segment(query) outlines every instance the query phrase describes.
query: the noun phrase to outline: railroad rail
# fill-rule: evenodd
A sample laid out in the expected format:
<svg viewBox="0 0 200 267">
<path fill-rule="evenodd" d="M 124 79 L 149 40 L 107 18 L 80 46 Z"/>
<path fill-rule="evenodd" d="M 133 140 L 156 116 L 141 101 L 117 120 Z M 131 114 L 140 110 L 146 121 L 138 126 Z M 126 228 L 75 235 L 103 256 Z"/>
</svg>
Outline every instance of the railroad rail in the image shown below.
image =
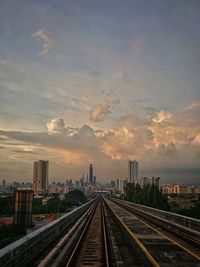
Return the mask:
<svg viewBox="0 0 200 267">
<path fill-rule="evenodd" d="M 41 228 L 21 239 L 6 247 L 0 251 L 0 267 L 21 267 L 25 266 L 50 267 L 85 267 L 89 266 L 104 267 L 144 267 L 149 266 L 160 267 L 171 267 L 175 266 L 188 267 L 200 267 L 200 261 L 199 232 L 169 220 L 152 212 L 148 212 L 148 207 L 136 206 L 132 203 L 111 198 L 100 197 L 91 201 L 71 212 L 59 218 L 55 221 Z"/>
<path fill-rule="evenodd" d="M 152 209 L 153 208 L 145 207 L 144 208 L 140 205 L 139 205 L 125 201 L 113 199 L 114 202 L 128 210 L 142 219 L 145 220 L 158 228 L 168 235 L 178 238 L 180 243 L 181 242 L 187 247 L 189 243 L 193 248 L 199 255 L 200 257 L 200 231 L 196 231 L 190 228 L 174 222 L 174 216 L 178 219 L 179 215 L 167 212 L 166 218 L 163 218 L 165 213 L 165 211 L 164 211 L 153 209 L 157 212 L 152 212 Z M 186 219 L 190 219 L 190 222 L 192 222 L 194 218 L 190 218 L 186 217 Z M 194 221 L 200 223 L 200 221 L 196 219 L 194 219 Z M 168 214 L 172 214 L 172 221 L 170 216 Z M 160 218 L 160 213 L 158 212 L 161 212 L 161 216 Z M 183 216 L 181 216 L 181 220 Z M 196 225 L 198 224 L 194 224 L 192 225 Z"/>
<path fill-rule="evenodd" d="M 60 241 L 48 254 L 39 264 L 38 267 L 46 267 L 69 266 L 102 266 L 109 267 L 108 249 L 106 233 L 105 224 L 105 220 L 104 211 L 101 199 L 94 203 L 79 220 L 72 228 Z"/>
<path fill-rule="evenodd" d="M 75 224 L 78 219 L 86 212 L 95 201 L 96 200 L 92 200 L 83 205 L 50 223 L 31 233 L 7 246 L 0 250 L 0 267 L 6 267 L 27 266 L 29 265 L 33 267 L 39 255 L 44 252 L 48 252 L 49 249 L 55 241 L 58 238 L 71 228 L 73 224 Z"/>
<path fill-rule="evenodd" d="M 153 226 L 148 223 L 146 219 L 138 218 L 138 213 L 134 215 L 128 206 L 120 204 L 119 201 L 114 201 L 109 199 L 105 199 L 108 208 L 111 212 L 116 221 L 120 224 L 122 228 L 127 234 L 134 245 L 134 246 L 139 252 L 138 256 L 146 258 L 146 266 L 173 266 L 180 266 L 184 267 L 195 266 L 200 266 L 200 261 L 199 250 L 195 251 L 191 248 L 186 247 L 179 243 L 175 237 L 175 239 L 164 234 L 158 229 L 158 218 L 156 219 L 157 223 L 156 226 Z M 142 212 L 140 209 L 140 215 Z"/>
<path fill-rule="evenodd" d="M 136 209 L 146 212 L 159 217 L 160 218 L 164 219 L 180 226 L 180 225 L 184 227 L 192 229 L 192 230 L 200 232 L 200 220 L 193 218 L 170 212 L 165 211 L 147 206 L 142 205 L 127 201 L 123 201 L 116 198 L 114 199 L 113 197 L 113 200 L 118 201 L 122 203 L 127 203 L 125 204 L 135 208 Z"/>
</svg>

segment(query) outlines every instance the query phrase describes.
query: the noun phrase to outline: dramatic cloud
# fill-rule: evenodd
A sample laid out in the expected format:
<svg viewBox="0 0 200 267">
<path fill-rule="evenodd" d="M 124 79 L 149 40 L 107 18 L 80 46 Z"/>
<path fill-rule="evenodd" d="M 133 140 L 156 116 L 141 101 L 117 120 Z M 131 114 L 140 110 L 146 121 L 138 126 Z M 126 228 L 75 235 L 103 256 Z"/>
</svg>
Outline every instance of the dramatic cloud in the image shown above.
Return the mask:
<svg viewBox="0 0 200 267">
<path fill-rule="evenodd" d="M 89 111 L 90 119 L 93 122 L 98 122 L 103 121 L 108 114 L 112 112 L 109 110 L 111 106 L 109 103 L 102 103 L 104 104 L 100 104 L 96 106 Z"/>
<path fill-rule="evenodd" d="M 77 134 L 78 136 L 93 137 L 94 137 L 94 131 L 91 127 L 87 125 L 83 125 L 79 130 Z"/>
<path fill-rule="evenodd" d="M 136 109 L 129 114 L 123 116 L 116 121 L 112 127 L 95 129 L 90 126 L 85 124 L 80 127 L 72 127 L 66 126 L 62 118 L 52 119 L 47 125 L 48 132 L 34 132 L 8 131 L 0 130 L 1 143 L 4 148 L 3 155 L 7 151 L 9 160 L 24 161 L 33 161 L 35 155 L 45 155 L 45 158 L 50 158 L 53 163 L 63 168 L 71 164 L 80 168 L 88 165 L 91 161 L 99 165 L 101 170 L 105 168 L 112 169 L 113 163 L 118 162 L 115 171 L 126 165 L 127 160 L 132 159 L 136 159 L 140 161 L 143 166 L 154 168 L 161 168 L 162 166 L 181 167 L 185 166 L 196 167 L 200 164 L 200 126 L 198 116 L 196 116 L 200 110 L 200 105 L 195 104 L 181 112 L 174 113 L 166 110 L 159 110 L 149 107 Z M 117 174 L 113 169 L 113 175 Z M 38 150 L 43 148 L 43 151 Z M 43 152 L 46 151 L 46 156 Z"/>
<path fill-rule="evenodd" d="M 158 112 L 156 117 L 155 118 L 154 117 L 152 121 L 156 123 L 164 123 L 170 119 L 173 115 L 173 114 L 167 111 L 161 110 L 162 111 Z"/>
<path fill-rule="evenodd" d="M 41 29 L 36 32 L 32 34 L 32 36 L 35 40 L 39 41 L 42 45 L 42 49 L 40 53 L 39 54 L 39 55 L 43 55 L 48 53 L 49 49 L 53 44 L 53 39 L 50 37 L 48 32 L 44 29 Z"/>
<path fill-rule="evenodd" d="M 46 126 L 47 126 L 48 132 L 50 132 L 50 133 L 63 131 L 65 126 L 64 120 L 61 118 L 57 118 L 55 119 L 54 119 L 49 122 L 48 122 Z"/>
<path fill-rule="evenodd" d="M 32 177 L 32 161 L 38 159 L 50 159 L 50 176 L 57 179 L 71 176 L 75 179 L 90 162 L 95 163 L 95 171 L 99 170 L 99 178 L 109 178 L 127 174 L 127 159 L 139 159 L 141 168 L 148 165 L 150 168 L 176 165 L 193 167 L 199 165 L 200 125 L 200 95 L 199 86 L 200 82 L 199 53 L 200 40 L 199 21 L 199 1 L 173 1 L 173 5 L 166 1 L 156 1 L 156 8 L 141 1 L 117 1 L 112 0 L 110 5 L 105 1 L 82 1 L 30 1 L 1 1 L 0 16 L 1 20 L 0 65 L 0 124 L 1 134 L 7 139 L 0 138 L 0 179 L 8 178 Z M 37 154 L 26 152 L 29 147 Z M 120 104 L 115 103 L 119 98 Z M 40 56 L 35 56 L 37 52 Z"/>
<path fill-rule="evenodd" d="M 135 110 L 132 114 L 127 115 L 118 120 L 115 128 L 97 132 L 97 137 L 103 141 L 101 148 L 104 153 L 113 159 L 120 160 L 124 160 L 136 158 L 145 162 L 154 161 L 154 165 L 165 164 L 166 160 L 171 165 L 187 163 L 198 165 L 200 158 L 199 159 L 200 148 L 199 144 L 200 128 L 199 119 L 194 115 L 199 113 L 200 107 L 196 105 L 179 113 L 174 113 L 164 110 L 157 111 L 152 108 L 148 108 Z"/>
</svg>

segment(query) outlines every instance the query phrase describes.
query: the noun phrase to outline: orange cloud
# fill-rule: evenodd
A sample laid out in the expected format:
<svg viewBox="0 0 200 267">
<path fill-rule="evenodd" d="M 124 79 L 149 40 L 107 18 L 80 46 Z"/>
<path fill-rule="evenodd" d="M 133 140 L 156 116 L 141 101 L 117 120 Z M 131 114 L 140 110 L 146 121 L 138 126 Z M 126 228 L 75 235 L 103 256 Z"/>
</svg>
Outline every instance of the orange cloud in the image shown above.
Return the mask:
<svg viewBox="0 0 200 267">
<path fill-rule="evenodd" d="M 87 156 L 86 153 L 79 151 L 80 152 L 74 151 L 65 150 L 57 149 L 59 150 L 54 150 L 61 156 L 61 160 L 60 158 L 59 163 L 64 164 L 70 164 L 81 165 L 86 158 L 87 160 Z"/>
</svg>

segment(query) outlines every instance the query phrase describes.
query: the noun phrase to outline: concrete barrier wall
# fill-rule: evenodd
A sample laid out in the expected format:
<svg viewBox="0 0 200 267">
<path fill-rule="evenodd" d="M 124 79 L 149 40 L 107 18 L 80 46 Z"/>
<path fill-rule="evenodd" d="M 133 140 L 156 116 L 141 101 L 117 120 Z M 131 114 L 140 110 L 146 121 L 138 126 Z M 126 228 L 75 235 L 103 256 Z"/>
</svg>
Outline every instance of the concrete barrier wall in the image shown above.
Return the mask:
<svg viewBox="0 0 200 267">
<path fill-rule="evenodd" d="M 55 240 L 57 238 L 74 222 L 93 204 L 95 200 L 92 200 L 70 212 L 52 222 L 29 234 L 9 245 L 0 250 L 0 267 L 9 267 L 14 266 L 20 267 L 27 266 L 31 263 L 36 261 L 38 255 L 48 249 L 48 248 Z"/>
<path fill-rule="evenodd" d="M 164 219 L 175 223 L 191 229 L 195 231 L 200 231 L 200 220 L 185 216 L 180 215 L 175 213 L 168 212 L 146 206 L 127 201 L 122 201 L 136 208 L 141 210 L 152 214 Z M 116 198 L 115 200 L 117 200 Z"/>
</svg>

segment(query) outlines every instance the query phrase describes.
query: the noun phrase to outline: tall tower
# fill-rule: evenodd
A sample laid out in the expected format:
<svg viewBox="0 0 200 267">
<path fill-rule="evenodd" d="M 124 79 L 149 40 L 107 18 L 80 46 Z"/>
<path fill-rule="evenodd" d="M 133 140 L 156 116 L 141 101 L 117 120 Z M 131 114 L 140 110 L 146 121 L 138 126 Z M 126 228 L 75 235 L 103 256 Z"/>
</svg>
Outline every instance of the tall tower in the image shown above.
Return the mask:
<svg viewBox="0 0 200 267">
<path fill-rule="evenodd" d="M 129 183 L 133 183 L 136 184 L 138 180 L 138 162 L 134 160 L 132 161 L 128 161 L 128 179 Z"/>
<path fill-rule="evenodd" d="M 35 161 L 33 167 L 33 184 L 34 192 L 37 193 L 42 193 L 48 190 L 48 181 L 49 165 L 49 161 L 39 160 L 40 161 Z"/>
<path fill-rule="evenodd" d="M 14 219 L 14 223 L 19 225 L 30 226 L 32 225 L 32 210 L 33 194 L 33 190 L 27 190 L 21 189 L 15 191 L 15 210 Z"/>
<path fill-rule="evenodd" d="M 89 183 L 93 184 L 93 166 L 91 163 L 89 166 Z"/>
</svg>

